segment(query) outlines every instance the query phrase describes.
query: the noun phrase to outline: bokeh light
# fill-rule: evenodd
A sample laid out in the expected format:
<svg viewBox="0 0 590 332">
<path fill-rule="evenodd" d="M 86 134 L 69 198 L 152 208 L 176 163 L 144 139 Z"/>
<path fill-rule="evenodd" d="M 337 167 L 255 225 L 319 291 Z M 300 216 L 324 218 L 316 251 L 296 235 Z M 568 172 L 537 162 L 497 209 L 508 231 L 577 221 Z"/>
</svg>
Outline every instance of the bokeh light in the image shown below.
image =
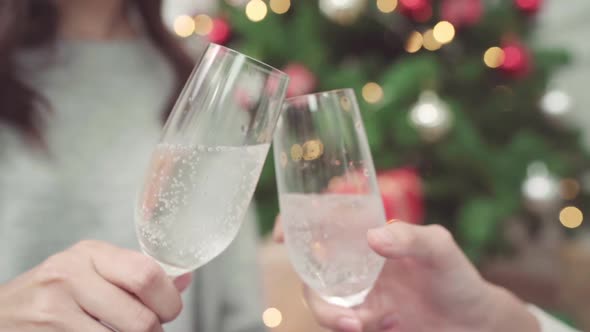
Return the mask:
<svg viewBox="0 0 590 332">
<path fill-rule="evenodd" d="M 270 7 L 273 12 L 277 14 L 283 14 L 287 12 L 290 8 L 291 4 L 291 0 L 270 0 Z"/>
<path fill-rule="evenodd" d="M 442 44 L 435 39 L 433 29 L 428 29 L 423 35 L 423 47 L 430 51 L 435 51 L 441 48 Z"/>
<path fill-rule="evenodd" d="M 205 36 L 209 34 L 212 31 L 213 27 L 213 21 L 208 15 L 202 14 L 201 15 L 197 15 L 194 19 L 194 33 L 198 35 Z"/>
<path fill-rule="evenodd" d="M 192 17 L 191 17 L 187 15 L 183 15 L 179 16 L 174 20 L 173 27 L 176 34 L 181 37 L 187 37 L 191 35 L 192 35 L 195 30 L 195 23 Z"/>
<path fill-rule="evenodd" d="M 376 2 L 377 7 L 381 12 L 385 13 L 389 13 L 393 12 L 396 8 L 398 4 L 398 0 L 377 0 L 377 4 Z"/>
<path fill-rule="evenodd" d="M 577 228 L 582 224 L 583 220 L 583 215 L 582 211 L 577 208 L 573 206 L 569 206 L 562 209 L 559 215 L 559 219 L 562 225 L 568 228 Z"/>
<path fill-rule="evenodd" d="M 319 158 L 323 155 L 324 149 L 324 145 L 321 140 L 317 139 L 313 139 L 315 140 L 310 140 L 305 142 L 302 147 L 302 155 L 303 159 L 307 161 L 314 160 Z"/>
<path fill-rule="evenodd" d="M 405 48 L 408 53 L 413 53 L 417 52 L 422 48 L 423 44 L 423 38 L 422 34 L 416 31 L 415 31 L 410 34 L 410 35 L 406 43 Z"/>
<path fill-rule="evenodd" d="M 486 66 L 490 67 L 491 68 L 497 68 L 501 66 L 503 64 L 504 60 L 504 51 L 499 47 L 489 47 L 484 54 L 483 60 Z"/>
<path fill-rule="evenodd" d="M 261 0 L 250 0 L 246 6 L 246 14 L 249 20 L 254 21 L 252 22 L 257 22 L 261 21 L 266 17 L 268 10 L 267 6 L 265 2 Z"/>
<path fill-rule="evenodd" d="M 282 313 L 276 308 L 270 307 L 272 308 L 269 308 L 264 311 L 262 316 L 263 322 L 267 327 L 272 328 L 278 327 L 281 324 L 282 320 Z"/>
<path fill-rule="evenodd" d="M 455 28 L 450 22 L 446 21 L 441 21 L 434 26 L 433 33 L 434 39 L 438 42 L 442 44 L 448 44 L 454 39 L 455 35 Z"/>
<path fill-rule="evenodd" d="M 366 84 L 365 84 L 362 89 L 362 95 L 365 101 L 369 103 L 373 104 L 377 103 L 381 101 L 383 97 L 383 90 L 380 85 L 374 82 L 370 82 Z"/>
<path fill-rule="evenodd" d="M 298 161 L 302 159 L 303 155 L 303 150 L 302 146 L 298 144 L 293 144 L 290 150 L 291 159 L 294 161 Z"/>
<path fill-rule="evenodd" d="M 561 115 L 567 113 L 571 108 L 571 97 L 566 93 L 562 91 L 558 90 L 553 90 L 546 93 L 541 100 L 540 105 L 541 109 L 546 113 L 550 115 Z"/>
<path fill-rule="evenodd" d="M 567 178 L 568 179 L 563 179 L 560 183 L 560 192 L 563 199 L 568 200 L 572 200 L 576 198 L 579 194 L 581 189 L 580 183 L 576 180 L 575 179 Z"/>
</svg>

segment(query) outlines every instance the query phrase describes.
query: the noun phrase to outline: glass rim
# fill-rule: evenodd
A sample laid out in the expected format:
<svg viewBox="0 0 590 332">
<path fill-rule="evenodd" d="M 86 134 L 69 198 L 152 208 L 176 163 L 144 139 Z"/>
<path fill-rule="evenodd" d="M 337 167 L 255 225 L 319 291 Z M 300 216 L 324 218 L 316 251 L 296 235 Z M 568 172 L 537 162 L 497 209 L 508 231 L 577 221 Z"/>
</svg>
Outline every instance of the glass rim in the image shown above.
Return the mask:
<svg viewBox="0 0 590 332">
<path fill-rule="evenodd" d="M 289 79 L 289 75 L 282 71 L 270 65 L 252 57 L 230 48 L 225 46 L 214 43 L 209 43 L 209 47 L 214 47 L 222 49 L 226 51 L 235 56 L 237 55 L 242 56 L 250 63 L 256 66 L 268 74 L 280 77 L 283 79 Z"/>
<path fill-rule="evenodd" d="M 339 93 L 352 93 L 354 96 L 354 89 L 352 88 L 342 88 L 338 89 L 335 89 L 306 94 L 297 96 L 290 97 L 285 99 L 284 103 L 286 103 L 290 104 L 300 99 L 306 99 L 310 97 L 320 97 L 324 95 L 331 95 Z"/>
</svg>

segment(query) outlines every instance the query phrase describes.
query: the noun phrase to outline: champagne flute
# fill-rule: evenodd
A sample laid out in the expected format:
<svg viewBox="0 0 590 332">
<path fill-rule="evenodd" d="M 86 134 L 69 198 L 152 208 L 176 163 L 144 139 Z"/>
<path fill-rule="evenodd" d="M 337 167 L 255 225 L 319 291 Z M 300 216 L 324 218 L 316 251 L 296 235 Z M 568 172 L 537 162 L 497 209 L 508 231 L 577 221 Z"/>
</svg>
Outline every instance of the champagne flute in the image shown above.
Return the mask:
<svg viewBox="0 0 590 332">
<path fill-rule="evenodd" d="M 154 149 L 143 187 L 138 196 L 135 212 L 135 227 L 142 251 L 156 260 L 170 276 L 177 276 L 196 269 L 205 264 L 224 251 L 236 236 L 249 205 L 271 142 L 274 129 L 280 113 L 288 82 L 288 76 L 280 71 L 228 48 L 211 44 L 206 51 L 185 86 L 166 123 L 159 143 Z"/>
<path fill-rule="evenodd" d="M 295 269 L 304 282 L 330 303 L 346 307 L 351 307 L 361 304 L 372 287 L 382 268 L 384 260 L 369 248 L 366 238 L 368 230 L 385 224 L 385 214 L 377 184 L 373 163 L 354 92 L 350 89 L 345 89 L 290 98 L 286 102 L 275 133 L 273 144 L 282 223 L 290 259 Z"/>
</svg>

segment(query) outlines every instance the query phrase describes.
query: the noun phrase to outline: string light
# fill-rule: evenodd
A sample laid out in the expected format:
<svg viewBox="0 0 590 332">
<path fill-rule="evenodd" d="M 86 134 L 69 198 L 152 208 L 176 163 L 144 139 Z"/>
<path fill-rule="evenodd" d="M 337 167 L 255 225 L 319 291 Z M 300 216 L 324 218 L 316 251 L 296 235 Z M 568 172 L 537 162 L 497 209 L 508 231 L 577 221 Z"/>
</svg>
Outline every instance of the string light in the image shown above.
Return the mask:
<svg viewBox="0 0 590 332">
<path fill-rule="evenodd" d="M 568 228 L 577 228 L 582 224 L 583 220 L 583 213 L 577 208 L 573 206 L 568 206 L 561 210 L 559 215 L 559 219 L 562 225 Z"/>
<path fill-rule="evenodd" d="M 373 82 L 368 82 L 370 83 L 365 84 L 362 89 L 362 95 L 365 101 L 369 103 L 373 104 L 377 103 L 381 101 L 383 97 L 383 89 L 377 83 Z"/>
<path fill-rule="evenodd" d="M 408 53 L 413 53 L 417 52 L 422 48 L 423 44 L 423 38 L 422 34 L 416 31 L 415 31 L 410 34 L 410 35 L 406 43 L 405 48 Z"/>
<path fill-rule="evenodd" d="M 454 39 L 455 35 L 455 28 L 450 22 L 446 21 L 441 21 L 434 26 L 433 33 L 434 39 L 438 42 L 442 44 L 448 44 Z"/>
<path fill-rule="evenodd" d="M 213 27 L 213 21 L 208 15 L 202 14 L 201 15 L 197 15 L 194 19 L 194 30 L 195 34 L 203 36 L 209 35 L 208 34 L 212 31 Z"/>
<path fill-rule="evenodd" d="M 291 0 L 270 0 L 270 7 L 273 12 L 277 14 L 283 14 L 287 12 L 290 8 L 291 4 Z"/>
<path fill-rule="evenodd" d="M 376 2 L 377 7 L 381 12 L 385 13 L 389 13 L 393 12 L 396 8 L 398 4 L 398 0 L 377 0 L 377 4 Z"/>
<path fill-rule="evenodd" d="M 580 191 L 581 187 L 579 183 L 579 182 L 574 179 L 569 178 L 567 179 L 563 179 L 560 183 L 560 191 L 562 198 L 567 200 L 571 200 L 575 199 L 578 195 Z"/>
<path fill-rule="evenodd" d="M 423 35 L 423 47 L 430 51 L 435 51 L 441 48 L 442 44 L 435 39 L 433 30 L 429 28 Z"/>
<path fill-rule="evenodd" d="M 263 322 L 267 327 L 272 328 L 278 327 L 281 324 L 282 320 L 282 313 L 276 308 L 271 308 L 273 307 L 269 308 L 264 311 L 262 316 Z"/>
<path fill-rule="evenodd" d="M 182 37 L 187 37 L 193 34 L 193 33 L 195 29 L 195 23 L 193 19 L 189 16 L 187 15 L 183 15 L 179 16 L 174 20 L 173 27 L 176 34 Z"/>
<path fill-rule="evenodd" d="M 483 60 L 486 66 L 490 67 L 491 68 L 497 68 L 501 66 L 503 64 L 504 60 L 504 51 L 499 47 L 489 47 L 484 54 Z"/>
<path fill-rule="evenodd" d="M 246 6 L 246 14 L 249 20 L 256 22 L 262 21 L 266 16 L 268 11 L 267 6 L 265 2 L 261 0 L 250 0 Z"/>
</svg>

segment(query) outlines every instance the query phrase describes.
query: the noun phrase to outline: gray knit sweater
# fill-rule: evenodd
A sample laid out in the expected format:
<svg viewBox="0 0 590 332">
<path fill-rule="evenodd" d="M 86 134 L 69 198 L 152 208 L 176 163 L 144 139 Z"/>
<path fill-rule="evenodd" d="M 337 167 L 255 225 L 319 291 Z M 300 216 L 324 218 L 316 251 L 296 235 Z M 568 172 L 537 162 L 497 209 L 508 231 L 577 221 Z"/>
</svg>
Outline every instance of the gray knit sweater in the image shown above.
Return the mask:
<svg viewBox="0 0 590 332">
<path fill-rule="evenodd" d="M 37 49 L 20 55 L 23 76 L 50 101 L 53 111 L 47 118 L 44 134 L 49 147 L 50 157 L 44 156 L 31 149 L 12 129 L 0 125 L 0 267 L 0 284 L 38 264 L 51 254 L 62 250 L 82 239 L 97 239 L 128 248 L 138 248 L 134 232 L 133 215 L 135 195 L 140 185 L 153 147 L 158 140 L 161 126 L 160 115 L 173 84 L 173 71 L 148 41 L 140 39 L 97 43 L 91 42 L 60 42 L 52 54 Z M 165 329 L 170 332 L 233 332 L 262 331 L 259 289 L 254 262 L 255 248 L 254 219 L 248 218 L 239 237 L 225 253 L 198 271 L 191 287 L 185 294 L 185 309 L 180 318 Z"/>
</svg>

